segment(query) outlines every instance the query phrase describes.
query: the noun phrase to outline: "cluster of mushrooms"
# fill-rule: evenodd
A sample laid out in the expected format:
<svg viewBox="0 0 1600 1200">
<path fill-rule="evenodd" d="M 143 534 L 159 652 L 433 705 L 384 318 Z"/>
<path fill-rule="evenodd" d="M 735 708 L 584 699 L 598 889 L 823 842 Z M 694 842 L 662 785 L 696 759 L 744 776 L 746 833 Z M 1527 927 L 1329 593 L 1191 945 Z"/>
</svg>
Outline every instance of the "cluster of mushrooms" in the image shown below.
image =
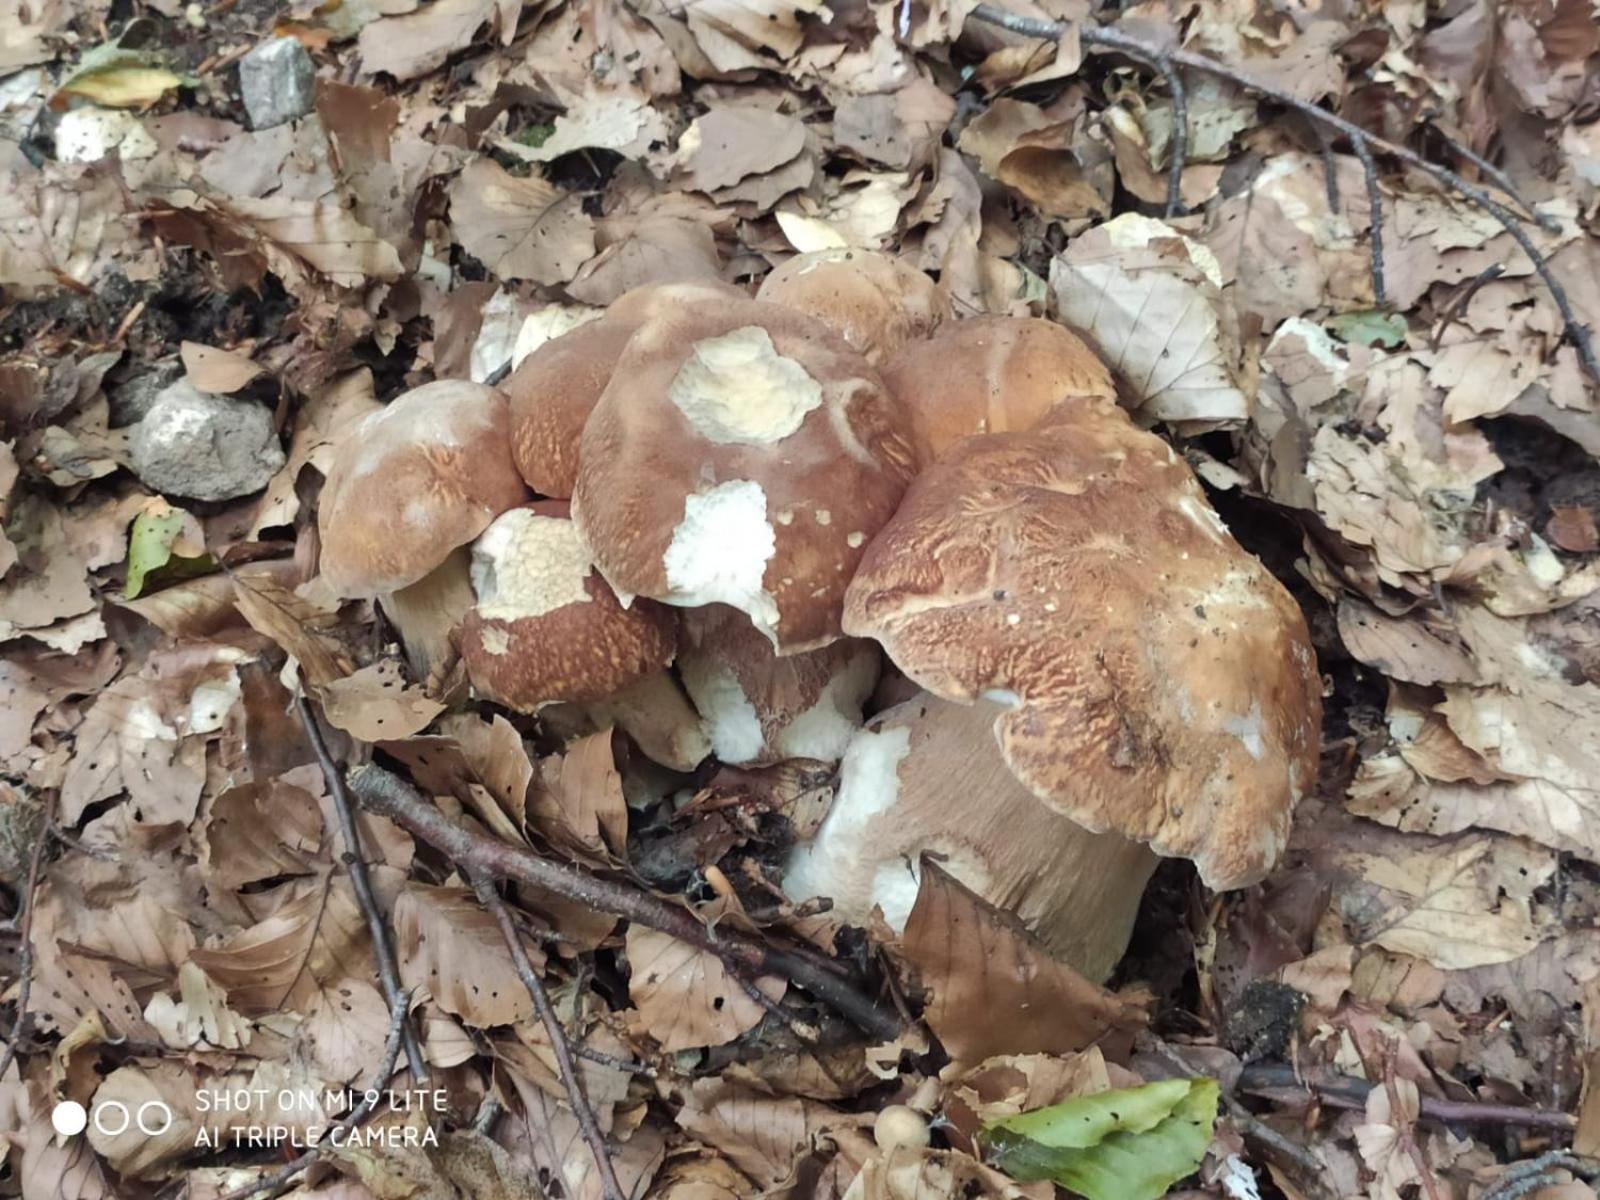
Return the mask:
<svg viewBox="0 0 1600 1200">
<path fill-rule="evenodd" d="M 1292 808 L 1315 774 L 1322 688 L 1302 615 L 1283 587 L 1231 538 L 1182 459 L 1118 407 L 1111 373 L 1078 336 L 1044 319 L 955 318 L 932 280 L 887 255 L 829 250 L 792 259 L 770 274 L 755 297 L 720 283 L 655 284 L 635 291 L 526 358 L 499 389 L 451 380 L 415 388 L 367 419 L 339 447 L 320 501 L 321 573 L 340 597 L 376 597 L 423 674 L 458 651 L 476 695 L 524 713 L 571 705 L 629 733 L 647 757 L 672 770 L 808 760 L 837 765 L 832 808 L 790 855 L 782 887 L 795 902 L 825 896 L 846 919 L 903 927 L 916 895 L 923 851 L 988 900 L 1020 917 L 1060 957 L 1102 980 L 1122 955 L 1157 855 L 1192 858 L 1207 885 L 1222 890 L 1259 880 L 1285 844 Z"/>
</svg>

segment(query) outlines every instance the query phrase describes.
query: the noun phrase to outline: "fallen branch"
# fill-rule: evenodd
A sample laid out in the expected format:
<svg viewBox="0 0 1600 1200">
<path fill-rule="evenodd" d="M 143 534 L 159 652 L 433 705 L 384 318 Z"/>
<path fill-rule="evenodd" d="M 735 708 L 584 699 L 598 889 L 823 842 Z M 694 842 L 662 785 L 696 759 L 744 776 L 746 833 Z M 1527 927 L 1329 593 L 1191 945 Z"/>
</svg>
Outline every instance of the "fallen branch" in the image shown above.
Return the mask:
<svg viewBox="0 0 1600 1200">
<path fill-rule="evenodd" d="M 1256 1063 L 1244 1067 L 1236 1086 L 1237 1090 L 1258 1093 L 1296 1092 L 1311 1095 L 1329 1107 L 1356 1110 L 1365 1109 L 1368 1093 L 1384 1084 L 1347 1076 L 1309 1072 L 1302 1074 L 1288 1064 Z M 1570 1114 L 1535 1108 L 1469 1101 L 1451 1101 L 1422 1096 L 1419 1101 L 1419 1118 L 1442 1123 L 1486 1124 L 1570 1131 L 1576 1126 L 1576 1118 Z"/>
<path fill-rule="evenodd" d="M 376 1106 L 377 1099 L 394 1073 L 407 1025 L 409 993 L 402 989 L 391 1003 L 389 1030 L 383 1059 L 361 1101 L 329 1131 L 324 1140 L 269 1175 L 223 1194 L 218 1200 L 247 1200 L 251 1197 L 264 1196 L 267 1200 L 280 1194 L 300 1174 L 320 1157 L 323 1148 L 336 1133 L 347 1132 L 365 1120 Z"/>
<path fill-rule="evenodd" d="M 480 901 L 494 918 L 511 955 L 514 966 L 550 1039 L 558 1070 L 584 1139 L 589 1147 L 598 1171 L 604 1200 L 626 1200 L 626 1195 L 617 1178 L 604 1138 L 583 1088 L 566 1034 L 558 1015 L 522 944 L 508 906 L 496 891 L 494 879 L 482 868 L 468 867 L 467 874 Z"/>
<path fill-rule="evenodd" d="M 1428 159 L 1405 146 L 1382 137 L 1322 107 L 1217 60 L 1179 47 L 1164 47 L 1111 27 L 1085 23 L 1076 30 L 1081 44 L 1115 52 L 1156 65 L 1170 85 L 1178 67 L 1209 74 L 1270 99 L 1347 138 L 1362 163 L 1371 209 L 1374 292 L 1379 305 L 1385 292 L 1382 256 L 1381 212 L 1376 202 L 1377 182 L 1373 151 L 1382 153 L 1435 178 L 1494 217 L 1528 257 L 1561 314 L 1566 334 L 1575 346 L 1590 381 L 1600 387 L 1600 361 L 1596 357 L 1591 330 L 1580 323 L 1566 291 L 1514 212 L 1449 168 Z M 970 17 L 1023 35 L 1054 41 L 1069 29 L 1065 23 L 1019 16 L 982 2 L 973 9 Z M 1172 171 L 1180 173 L 1184 164 L 1179 153 L 1186 143 L 1174 131 Z M 1508 193 L 1515 203 L 1523 203 L 1514 191 Z"/>
<path fill-rule="evenodd" d="M 718 957 L 730 971 L 743 978 L 777 975 L 806 990 L 876 1038 L 890 1041 L 902 1030 L 899 1020 L 856 989 L 850 981 L 802 952 L 775 949 L 743 934 L 706 928 L 691 912 L 632 886 L 597 876 L 570 865 L 543 859 L 528 850 L 473 832 L 447 818 L 411 784 L 373 763 L 353 770 L 348 785 L 366 810 L 391 819 L 462 867 L 481 870 L 496 879 L 511 879 L 546 890 L 596 910 L 611 913 L 665 933 Z"/>
<path fill-rule="evenodd" d="M 1600 1174 L 1600 1160 L 1558 1151 L 1553 1151 L 1511 1166 L 1480 1196 L 1480 1200 L 1518 1200 L 1522 1197 L 1563 1182 L 1561 1173 L 1568 1173 L 1590 1183 Z"/>
<path fill-rule="evenodd" d="M 341 860 L 348 871 L 356 897 L 366 919 L 386 1000 L 393 1007 L 402 991 L 396 956 L 386 920 L 379 907 L 368 876 L 357 826 L 342 771 L 333 760 L 303 692 L 296 695 L 294 701 L 307 736 L 320 765 L 338 814 L 346 850 Z M 429 1078 L 427 1066 L 409 1018 L 402 1021 L 402 1040 L 412 1076 L 419 1084 Z"/>
<path fill-rule="evenodd" d="M 44 817 L 30 859 L 26 889 L 21 901 L 24 906 L 19 927 L 20 939 L 16 1010 L 9 1038 L 0 1059 L 0 1079 L 4 1076 L 18 1054 L 18 1047 L 23 1036 L 29 1013 L 29 1005 L 33 975 L 32 927 L 44 854 L 51 841 L 55 823 L 55 795 L 53 791 L 47 794 Z"/>
</svg>

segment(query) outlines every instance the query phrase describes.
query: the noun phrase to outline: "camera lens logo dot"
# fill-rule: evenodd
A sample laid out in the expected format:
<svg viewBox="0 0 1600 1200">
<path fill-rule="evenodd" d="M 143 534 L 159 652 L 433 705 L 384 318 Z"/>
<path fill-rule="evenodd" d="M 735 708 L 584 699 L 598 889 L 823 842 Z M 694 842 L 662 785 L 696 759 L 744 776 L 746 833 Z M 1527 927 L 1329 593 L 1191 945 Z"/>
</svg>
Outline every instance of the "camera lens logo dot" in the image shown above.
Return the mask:
<svg viewBox="0 0 1600 1200">
<path fill-rule="evenodd" d="M 59 1103 L 52 1109 L 51 1118 L 52 1125 L 56 1132 L 64 1136 L 73 1136 L 83 1132 L 87 1124 L 87 1112 L 83 1105 L 75 1101 L 64 1101 Z"/>
</svg>

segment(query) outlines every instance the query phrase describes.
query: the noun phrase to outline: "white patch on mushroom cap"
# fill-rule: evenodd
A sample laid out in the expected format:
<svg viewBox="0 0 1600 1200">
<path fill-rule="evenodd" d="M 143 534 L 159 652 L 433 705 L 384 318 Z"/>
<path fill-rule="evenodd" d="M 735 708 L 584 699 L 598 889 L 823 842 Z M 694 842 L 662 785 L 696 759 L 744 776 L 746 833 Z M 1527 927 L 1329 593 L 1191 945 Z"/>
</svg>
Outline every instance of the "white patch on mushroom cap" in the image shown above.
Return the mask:
<svg viewBox="0 0 1600 1200">
<path fill-rule="evenodd" d="M 767 519 L 767 499 L 760 485 L 752 480 L 732 480 L 686 498 L 684 513 L 662 558 L 668 589 L 659 599 L 685 608 L 714 603 L 725 603 L 746 613 L 758 629 L 771 639 L 779 616 L 775 599 L 762 587 L 766 567 L 776 551 L 776 534 Z"/>
<path fill-rule="evenodd" d="M 756 710 L 744 693 L 734 672 L 711 653 L 686 648 L 680 652 L 677 663 L 681 680 L 702 719 L 702 728 L 719 760 L 736 765 L 752 762 L 761 756 L 765 748 L 763 731 Z"/>
<path fill-rule="evenodd" d="M 1176 500 L 1176 507 L 1198 528 L 1209 537 L 1220 542 L 1228 532 L 1227 527 L 1218 514 L 1204 501 L 1185 495 Z"/>
<path fill-rule="evenodd" d="M 668 396 L 702 437 L 719 444 L 771 445 L 795 433 L 809 413 L 822 403 L 822 387 L 799 362 L 779 354 L 766 330 L 758 326 L 745 326 L 726 334 L 698 341 L 668 388 Z"/>
<path fill-rule="evenodd" d="M 827 682 L 813 705 L 796 716 L 773 738 L 774 748 L 782 758 L 804 758 L 827 762 L 837 762 L 846 751 L 854 735 L 860 731 L 862 706 L 877 682 L 879 660 L 870 647 L 861 647 Z"/>
<path fill-rule="evenodd" d="M 853 865 L 872 851 L 864 842 L 873 819 L 893 808 L 900 794 L 899 765 L 910 750 L 910 729 L 905 727 L 876 732 L 867 729 L 857 733 L 843 755 L 835 801 L 811 841 L 793 851 L 783 881 L 784 891 L 796 902 L 820 896 L 834 898 L 847 910 L 867 897 L 846 895 Z M 913 877 L 910 884 L 914 896 L 916 883 Z"/>
<path fill-rule="evenodd" d="M 591 600 L 584 583 L 593 568 L 590 557 L 571 520 L 539 515 L 527 509 L 512 509 L 494 520 L 472 546 L 470 573 L 480 615 L 487 620 L 514 620 L 540 616 L 564 606 Z"/>
</svg>

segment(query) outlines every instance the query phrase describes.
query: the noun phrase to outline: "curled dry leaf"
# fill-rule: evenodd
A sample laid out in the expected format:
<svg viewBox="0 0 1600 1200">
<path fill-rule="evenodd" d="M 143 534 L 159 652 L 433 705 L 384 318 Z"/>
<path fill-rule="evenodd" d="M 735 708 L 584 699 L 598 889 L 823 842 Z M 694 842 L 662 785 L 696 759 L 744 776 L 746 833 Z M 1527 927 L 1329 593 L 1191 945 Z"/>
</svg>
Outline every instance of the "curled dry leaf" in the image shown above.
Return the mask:
<svg viewBox="0 0 1600 1200">
<path fill-rule="evenodd" d="M 322 816 L 314 796 L 282 776 L 264 783 L 248 782 L 229 789 L 212 800 L 201 824 L 201 862 L 221 886 L 231 889 L 282 876 L 309 874 L 323 836 Z"/>
<path fill-rule="evenodd" d="M 517 179 L 489 158 L 479 158 L 468 164 L 450 188 L 451 212 L 459 245 L 480 260 L 497 278 L 508 281 L 525 279 L 548 285 L 566 283 L 595 252 L 594 221 L 582 211 L 582 197 L 564 192 L 536 176 Z"/>
<path fill-rule="evenodd" d="M 445 705 L 429 697 L 423 689 L 406 683 L 401 665 L 392 659 L 361 668 L 348 676 L 325 683 L 319 690 L 323 713 L 328 722 L 362 741 L 375 742 L 383 739 L 409 737 L 427 726 L 445 709 Z"/>
<path fill-rule="evenodd" d="M 755 1027 L 766 1014 L 766 1009 L 749 995 L 718 958 L 661 932 L 634 925 L 627 930 L 626 945 L 630 971 L 629 991 L 646 1031 L 667 1051 L 722 1045 Z M 754 985 L 773 1002 L 781 998 L 786 988 L 782 980 L 765 976 Z"/>
<path fill-rule="evenodd" d="M 774 1097 L 719 1078 L 701 1078 L 690 1084 L 677 1117 L 678 1124 L 697 1139 L 721 1152 L 745 1175 L 763 1187 L 775 1186 L 789 1177 L 798 1156 L 832 1125 L 848 1125 L 852 1119 L 814 1102 L 792 1097 Z"/>
<path fill-rule="evenodd" d="M 403 983 L 414 989 L 425 989 L 440 1008 L 478 1029 L 511 1024 L 532 1017 L 532 1002 L 515 969 L 495 917 L 482 906 L 470 888 L 433 887 L 412 883 L 400 894 L 394 910 L 397 950 Z M 538 946 L 526 941 L 524 947 L 537 970 L 543 965 L 544 954 Z"/>
<path fill-rule="evenodd" d="M 1250 414 L 1251 402 L 1239 383 L 1240 350 L 1231 307 L 1223 300 L 1221 267 L 1208 249 L 1161 222 L 1135 214 L 1123 214 L 1077 238 L 1051 265 L 1050 285 L 1062 320 L 1090 336 L 1130 389 L 1140 414 L 1151 420 L 1207 422 L 1244 419 Z"/>
<path fill-rule="evenodd" d="M 540 787 L 534 791 L 528 814 L 530 824 L 555 847 L 578 858 L 601 862 L 626 858 L 628 814 L 620 776 L 613 761 L 612 730 L 608 728 L 574 742 L 564 753 L 539 761 Z"/>
<path fill-rule="evenodd" d="M 259 376 L 265 369 L 253 360 L 247 350 L 225 350 L 185 340 L 179 347 L 187 378 L 201 392 L 228 394 L 235 392 Z"/>
<path fill-rule="evenodd" d="M 1052 959 L 1016 919 L 980 899 L 928 858 L 923 858 L 920 888 L 900 945 L 905 957 L 916 967 L 930 995 L 925 1017 L 953 1060 L 970 1064 L 1001 1054 L 1074 1052 L 1110 1036 L 1132 1034 L 1145 1020 L 1140 998 L 1115 995 L 1090 982 L 1071 967 Z M 993 1019 L 999 1011 L 1012 1015 L 1005 1022 Z"/>
</svg>

